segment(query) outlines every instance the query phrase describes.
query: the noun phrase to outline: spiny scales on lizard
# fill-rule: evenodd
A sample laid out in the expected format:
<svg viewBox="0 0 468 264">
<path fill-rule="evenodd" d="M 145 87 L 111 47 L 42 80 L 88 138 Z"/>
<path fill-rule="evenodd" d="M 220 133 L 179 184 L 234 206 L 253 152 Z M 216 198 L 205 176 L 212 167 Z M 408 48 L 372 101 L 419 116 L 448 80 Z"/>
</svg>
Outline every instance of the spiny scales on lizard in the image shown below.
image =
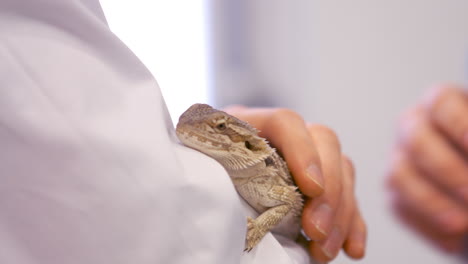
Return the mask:
<svg viewBox="0 0 468 264">
<path fill-rule="evenodd" d="M 206 154 L 221 163 L 227 171 L 237 191 L 249 205 L 253 207 L 260 215 L 255 219 L 247 217 L 247 229 L 245 250 L 249 251 L 258 244 L 268 231 L 272 230 L 276 233 L 297 237 L 300 230 L 300 216 L 303 205 L 302 196 L 295 185 L 285 162 L 272 147 L 270 147 L 265 139 L 258 136 L 258 131 L 247 123 L 222 111 L 217 110 L 206 104 L 194 104 L 180 116 L 176 131 L 177 135 L 183 144 Z"/>
</svg>

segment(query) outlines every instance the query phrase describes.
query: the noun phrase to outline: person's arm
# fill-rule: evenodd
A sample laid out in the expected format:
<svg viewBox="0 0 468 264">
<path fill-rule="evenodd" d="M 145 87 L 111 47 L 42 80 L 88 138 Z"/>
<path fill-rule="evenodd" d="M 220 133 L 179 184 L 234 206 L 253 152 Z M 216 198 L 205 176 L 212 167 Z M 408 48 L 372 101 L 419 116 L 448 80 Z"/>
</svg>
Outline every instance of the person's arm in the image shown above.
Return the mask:
<svg viewBox="0 0 468 264">
<path fill-rule="evenodd" d="M 393 205 L 399 216 L 415 230 L 442 249 L 452 252 L 458 252 L 462 250 L 463 239 L 468 233 L 468 93 L 462 88 L 451 85 L 443 85 L 431 91 L 422 102 L 406 113 L 399 126 L 398 139 L 389 173 L 389 181 L 393 196 Z"/>
<path fill-rule="evenodd" d="M 286 109 L 246 108 L 238 106 L 233 106 L 224 110 L 248 122 L 261 131 L 260 135 L 268 139 L 273 146 L 277 148 L 287 162 L 294 178 L 300 189 L 307 197 L 302 216 L 303 229 L 313 242 L 308 245 L 311 256 L 320 261 L 329 261 L 335 259 L 342 247 L 351 258 L 362 258 L 364 254 L 366 241 L 366 228 L 365 223 L 358 209 L 354 195 L 354 169 L 352 163 L 341 151 L 339 140 L 334 132 L 328 128 L 320 125 L 307 124 L 299 115 L 292 111 Z"/>
</svg>

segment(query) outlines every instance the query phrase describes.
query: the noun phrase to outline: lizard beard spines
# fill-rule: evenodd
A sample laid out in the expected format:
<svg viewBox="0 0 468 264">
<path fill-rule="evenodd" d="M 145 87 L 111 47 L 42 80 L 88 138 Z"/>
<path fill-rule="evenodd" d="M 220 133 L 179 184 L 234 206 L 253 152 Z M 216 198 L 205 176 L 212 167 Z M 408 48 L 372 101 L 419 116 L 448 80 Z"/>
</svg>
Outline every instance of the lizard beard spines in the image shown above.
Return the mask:
<svg viewBox="0 0 468 264">
<path fill-rule="evenodd" d="M 255 157 L 248 157 L 240 155 L 233 154 L 232 152 L 223 152 L 223 153 L 214 159 L 217 159 L 226 169 L 231 170 L 239 170 L 246 169 L 250 167 L 254 166 L 262 162 L 272 154 L 270 153 L 271 154 L 265 153 L 264 153 Z"/>
</svg>

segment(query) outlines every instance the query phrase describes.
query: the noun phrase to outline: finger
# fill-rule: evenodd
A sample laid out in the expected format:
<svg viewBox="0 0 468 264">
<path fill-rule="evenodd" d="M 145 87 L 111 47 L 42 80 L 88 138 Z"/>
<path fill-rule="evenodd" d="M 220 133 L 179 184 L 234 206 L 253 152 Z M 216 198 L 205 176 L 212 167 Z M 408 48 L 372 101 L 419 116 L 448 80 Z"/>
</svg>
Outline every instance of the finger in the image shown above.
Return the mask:
<svg viewBox="0 0 468 264">
<path fill-rule="evenodd" d="M 255 127 L 260 130 L 260 136 L 267 138 L 274 147 L 276 147 L 285 159 L 297 185 L 300 189 L 302 193 L 309 197 L 315 197 L 320 195 L 323 191 L 324 183 L 321 166 L 321 160 L 304 121 L 298 114 L 290 110 L 286 109 L 248 108 L 237 107 L 225 109 L 228 112 L 243 120 L 247 121 Z"/>
<path fill-rule="evenodd" d="M 330 235 L 335 222 L 336 214 L 342 198 L 343 182 L 341 163 L 341 152 L 340 145 L 336 136 L 330 129 L 319 125 L 310 125 L 309 130 L 322 161 L 322 170 L 324 174 L 325 185 L 324 192 L 322 195 L 306 202 L 302 219 L 303 228 L 306 233 L 312 240 L 319 241 L 323 240 Z"/>
<path fill-rule="evenodd" d="M 345 251 L 348 256 L 355 259 L 359 259 L 363 258 L 365 254 L 367 235 L 367 228 L 364 220 L 362 216 L 358 210 L 356 210 L 352 223 L 349 235 L 348 236 L 343 247 Z"/>
<path fill-rule="evenodd" d="M 367 228 L 364 220 L 361 214 L 358 209 L 357 202 L 354 195 L 354 191 L 350 190 L 351 197 L 348 198 L 348 200 L 352 201 L 353 211 L 351 217 L 348 221 L 349 221 L 348 233 L 343 247 L 345 251 L 348 256 L 355 259 L 359 259 L 364 257 L 365 253 L 367 234 Z M 343 167 L 344 175 L 351 183 L 354 188 L 355 182 L 355 170 L 353 165 L 350 159 L 344 156 L 343 161 Z"/>
<path fill-rule="evenodd" d="M 463 249 L 464 238 L 464 234 L 447 235 L 447 234 L 439 232 L 439 230 L 435 228 L 434 229 L 432 225 L 428 225 L 423 216 L 414 214 L 412 212 L 412 208 L 407 207 L 406 203 L 402 203 L 397 199 L 393 201 L 392 207 L 394 211 L 399 217 L 402 222 L 410 227 L 420 235 L 432 244 L 437 247 L 449 253 L 461 252 Z"/>
<path fill-rule="evenodd" d="M 414 166 L 442 189 L 468 204 L 468 176 L 468 165 L 459 152 L 454 149 L 450 143 L 445 140 L 441 133 L 435 130 L 430 124 L 422 111 L 413 111 L 407 115 L 403 121 L 402 128 L 400 132 L 400 140 L 403 150 L 407 152 L 410 159 L 416 165 Z"/>
<path fill-rule="evenodd" d="M 436 126 L 442 130 L 445 134 L 449 136 L 454 143 L 463 148 L 466 154 L 468 154 L 468 97 L 466 92 L 462 88 L 451 85 L 437 86 L 430 94 L 426 101 L 426 107 L 429 113 L 429 116 Z"/>
<path fill-rule="evenodd" d="M 390 173 L 391 181 L 391 186 L 394 196 L 409 210 L 408 213 L 417 216 L 422 219 L 420 223 L 442 233 L 451 234 L 461 234 L 468 231 L 468 212 L 456 201 L 442 191 L 438 189 L 430 182 L 421 175 L 412 165 L 404 153 L 396 152 L 394 155 L 394 159 Z"/>
<path fill-rule="evenodd" d="M 353 194 L 354 184 L 354 172 L 350 162 L 345 158 L 343 158 L 342 166 L 343 180 L 343 192 L 340 203 L 338 206 L 334 223 L 331 232 L 325 240 L 315 243 L 311 243 L 310 250 L 313 256 L 319 261 L 332 261 L 338 254 L 350 232 L 350 228 L 354 217 L 356 213 L 356 206 Z M 363 246 L 364 241 L 355 241 Z M 358 254 L 362 254 L 359 251 Z"/>
</svg>

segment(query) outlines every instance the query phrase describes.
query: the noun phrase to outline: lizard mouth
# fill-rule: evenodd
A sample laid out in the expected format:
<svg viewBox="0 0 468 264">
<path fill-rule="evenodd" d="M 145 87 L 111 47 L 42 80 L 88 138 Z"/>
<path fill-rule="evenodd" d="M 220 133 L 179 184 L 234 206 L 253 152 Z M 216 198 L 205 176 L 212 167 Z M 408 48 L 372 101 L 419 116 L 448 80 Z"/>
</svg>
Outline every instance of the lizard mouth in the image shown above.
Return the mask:
<svg viewBox="0 0 468 264">
<path fill-rule="evenodd" d="M 196 133 L 192 131 L 187 133 L 187 132 L 176 131 L 176 133 L 181 142 L 187 146 L 201 151 L 204 152 L 203 149 L 217 150 L 221 149 L 224 145 L 222 143 L 218 143 L 205 135 L 201 135 Z M 227 147 L 229 146 L 224 146 Z"/>
<path fill-rule="evenodd" d="M 245 169 L 251 166 L 253 166 L 265 160 L 271 153 L 259 153 L 253 156 L 251 154 L 245 147 L 241 148 L 225 143 L 219 143 L 219 138 L 215 141 L 208 136 L 199 134 L 194 131 L 176 131 L 176 133 L 181 142 L 186 146 L 201 152 L 219 161 L 222 165 L 228 169 L 235 170 Z"/>
</svg>

